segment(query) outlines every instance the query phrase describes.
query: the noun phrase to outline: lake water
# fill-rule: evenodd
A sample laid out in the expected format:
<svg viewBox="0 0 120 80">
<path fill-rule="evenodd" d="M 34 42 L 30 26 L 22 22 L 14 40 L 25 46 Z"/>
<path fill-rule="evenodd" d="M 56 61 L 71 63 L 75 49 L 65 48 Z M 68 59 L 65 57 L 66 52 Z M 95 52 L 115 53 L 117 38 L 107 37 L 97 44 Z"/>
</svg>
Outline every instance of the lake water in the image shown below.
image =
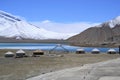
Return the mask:
<svg viewBox="0 0 120 80">
<path fill-rule="evenodd" d="M 56 49 L 57 50 L 63 50 L 65 49 L 61 48 L 64 47 L 66 49 L 72 52 L 73 50 L 73 52 L 77 50 L 76 49 L 82 48 L 87 52 L 91 52 L 92 50 L 93 49 L 97 47 L 80 47 L 65 45 L 63 44 L 62 46 L 62 47 L 61 46 L 58 45 L 59 44 L 45 43 L 47 44 L 43 43 L 0 43 L 0 49 L 28 49 L 32 50 L 37 49 L 46 50 L 50 50 L 56 47 L 57 46 L 58 46 Z M 106 52 L 111 48 L 97 48 L 101 51 L 99 52 Z M 119 49 L 117 48 L 114 48 L 118 53 Z"/>
</svg>

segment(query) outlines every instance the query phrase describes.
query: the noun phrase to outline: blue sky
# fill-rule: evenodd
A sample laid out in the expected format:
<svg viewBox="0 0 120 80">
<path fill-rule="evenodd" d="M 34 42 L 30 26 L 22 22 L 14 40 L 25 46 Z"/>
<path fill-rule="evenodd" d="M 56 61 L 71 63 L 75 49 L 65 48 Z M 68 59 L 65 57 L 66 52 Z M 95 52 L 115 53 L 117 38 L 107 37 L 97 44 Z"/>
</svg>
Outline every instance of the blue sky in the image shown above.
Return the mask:
<svg viewBox="0 0 120 80">
<path fill-rule="evenodd" d="M 120 0 L 1 0 L 0 3 L 0 9 L 7 12 L 12 14 L 15 15 L 19 16 L 24 17 L 27 21 L 35 23 L 42 22 L 50 23 L 51 21 L 52 25 L 53 27 L 54 25 L 52 24 L 68 24 L 77 23 L 77 24 L 83 22 L 88 24 L 88 23 L 92 24 L 97 23 L 101 23 L 107 21 L 116 17 L 120 15 Z M 52 31 L 52 27 L 50 25 L 49 27 L 44 25 L 39 25 L 42 26 L 49 30 L 51 29 Z M 63 30 L 61 28 L 61 31 L 57 31 L 60 32 Z M 56 29 L 59 29 L 57 26 Z M 75 31 L 78 32 L 80 31 Z M 69 25 L 65 25 L 67 26 Z M 54 29 L 53 31 L 55 31 Z M 73 32 L 75 32 L 74 30 Z"/>
</svg>

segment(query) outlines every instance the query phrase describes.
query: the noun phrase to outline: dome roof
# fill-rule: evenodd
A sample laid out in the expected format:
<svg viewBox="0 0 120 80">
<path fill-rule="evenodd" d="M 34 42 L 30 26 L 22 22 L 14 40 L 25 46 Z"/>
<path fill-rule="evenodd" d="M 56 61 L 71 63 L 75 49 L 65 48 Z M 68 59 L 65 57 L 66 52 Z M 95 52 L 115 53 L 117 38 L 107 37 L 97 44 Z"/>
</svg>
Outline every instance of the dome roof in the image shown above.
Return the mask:
<svg viewBox="0 0 120 80">
<path fill-rule="evenodd" d="M 111 49 L 108 50 L 108 52 L 116 52 L 116 50 L 111 48 Z"/>
<path fill-rule="evenodd" d="M 95 47 L 92 51 L 92 52 L 96 51 L 99 52 L 100 50 L 96 48 Z"/>
<path fill-rule="evenodd" d="M 21 49 L 16 52 L 17 53 L 24 53 L 26 52 Z"/>
<path fill-rule="evenodd" d="M 4 54 L 9 55 L 14 54 L 15 53 L 9 51 Z"/>
<path fill-rule="evenodd" d="M 77 51 L 84 51 L 84 49 L 80 48 L 81 49 L 77 49 Z"/>
</svg>

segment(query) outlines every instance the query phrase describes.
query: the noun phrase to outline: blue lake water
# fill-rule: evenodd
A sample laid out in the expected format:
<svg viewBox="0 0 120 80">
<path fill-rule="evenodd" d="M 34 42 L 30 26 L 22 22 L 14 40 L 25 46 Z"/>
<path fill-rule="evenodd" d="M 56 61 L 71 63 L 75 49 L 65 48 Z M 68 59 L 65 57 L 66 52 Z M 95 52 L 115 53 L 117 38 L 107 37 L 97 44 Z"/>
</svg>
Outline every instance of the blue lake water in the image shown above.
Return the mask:
<svg viewBox="0 0 120 80">
<path fill-rule="evenodd" d="M 0 49 L 28 49 L 32 50 L 37 49 L 46 50 L 50 50 L 56 47 L 58 44 L 53 44 L 55 43 L 51 44 L 53 43 L 45 43 L 47 44 L 43 43 L 0 43 Z M 68 50 L 72 52 L 73 50 L 73 52 L 77 50 L 76 49 L 82 48 L 87 52 L 91 52 L 92 50 L 93 49 L 97 47 L 80 47 L 65 45 L 64 44 L 61 46 Z M 101 51 L 99 52 L 106 52 L 111 48 L 99 48 L 101 47 L 97 48 Z M 58 50 L 65 50 L 59 46 L 55 49 Z M 119 49 L 117 48 L 114 48 L 118 53 Z"/>
</svg>

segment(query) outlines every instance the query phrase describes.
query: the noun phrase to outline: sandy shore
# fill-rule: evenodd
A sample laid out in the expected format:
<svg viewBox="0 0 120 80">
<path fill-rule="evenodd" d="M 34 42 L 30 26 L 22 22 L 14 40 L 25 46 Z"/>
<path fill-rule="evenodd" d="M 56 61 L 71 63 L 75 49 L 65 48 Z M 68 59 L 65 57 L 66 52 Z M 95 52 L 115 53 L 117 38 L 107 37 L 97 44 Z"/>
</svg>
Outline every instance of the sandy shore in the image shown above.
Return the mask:
<svg viewBox="0 0 120 80">
<path fill-rule="evenodd" d="M 59 56 L 55 56 L 51 55 L 53 56 L 44 55 L 39 57 L 35 57 L 19 58 L 5 58 L 4 55 L 5 52 L 8 51 L 8 50 L 0 50 L 0 80 L 25 80 L 32 77 L 43 74 L 46 74 L 50 72 L 50 73 L 52 72 L 61 70 L 69 68 L 78 67 L 82 66 L 86 64 L 93 63 L 102 62 L 100 61 L 105 61 L 118 58 L 119 56 L 120 58 L 119 54 L 102 54 L 104 53 L 98 54 L 93 54 L 89 53 L 83 54 L 79 54 L 71 53 L 67 54 L 59 53 L 65 56 L 61 57 Z M 32 51 L 29 51 L 25 50 L 25 52 L 29 55 L 33 54 L 32 53 Z M 11 51 L 13 52 L 16 52 L 16 50 Z M 12 50 L 9 50 L 10 51 Z"/>
</svg>

